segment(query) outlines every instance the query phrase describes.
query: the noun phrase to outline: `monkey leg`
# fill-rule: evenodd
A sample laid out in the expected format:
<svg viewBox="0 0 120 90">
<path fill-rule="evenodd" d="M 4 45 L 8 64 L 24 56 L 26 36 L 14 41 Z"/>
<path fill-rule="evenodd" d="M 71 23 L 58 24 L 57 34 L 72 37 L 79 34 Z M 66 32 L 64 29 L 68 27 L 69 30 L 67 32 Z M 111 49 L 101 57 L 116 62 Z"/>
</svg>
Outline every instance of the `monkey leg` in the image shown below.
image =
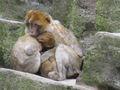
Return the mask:
<svg viewBox="0 0 120 90">
<path fill-rule="evenodd" d="M 55 80 L 58 80 L 59 76 L 58 72 L 56 71 L 52 71 L 48 73 L 48 78 Z"/>
<path fill-rule="evenodd" d="M 67 78 L 68 77 L 75 76 L 73 75 L 79 74 L 80 70 L 81 61 L 79 55 L 77 55 L 77 53 L 70 47 L 63 44 L 61 44 L 57 47 L 56 52 L 55 54 L 57 67 L 59 76 L 58 80 L 63 80 Z"/>
</svg>

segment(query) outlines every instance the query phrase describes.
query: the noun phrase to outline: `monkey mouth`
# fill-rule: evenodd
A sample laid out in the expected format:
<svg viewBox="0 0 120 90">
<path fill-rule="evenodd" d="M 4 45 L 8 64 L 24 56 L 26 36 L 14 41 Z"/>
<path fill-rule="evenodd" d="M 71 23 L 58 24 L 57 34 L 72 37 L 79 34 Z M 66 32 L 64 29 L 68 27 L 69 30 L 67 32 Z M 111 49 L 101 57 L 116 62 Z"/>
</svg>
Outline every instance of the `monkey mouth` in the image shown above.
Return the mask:
<svg viewBox="0 0 120 90">
<path fill-rule="evenodd" d="M 28 34 L 33 37 L 38 37 L 39 35 L 39 34 L 31 32 Z"/>
</svg>

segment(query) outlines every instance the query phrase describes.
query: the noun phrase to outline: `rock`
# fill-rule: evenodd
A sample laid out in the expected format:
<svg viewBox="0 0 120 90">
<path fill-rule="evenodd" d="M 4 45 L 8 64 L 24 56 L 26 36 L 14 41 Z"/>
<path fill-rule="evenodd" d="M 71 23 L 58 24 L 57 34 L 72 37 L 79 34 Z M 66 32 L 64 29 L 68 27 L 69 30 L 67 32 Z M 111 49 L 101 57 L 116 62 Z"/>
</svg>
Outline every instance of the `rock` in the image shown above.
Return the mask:
<svg viewBox="0 0 120 90">
<path fill-rule="evenodd" d="M 96 0 L 88 0 L 90 1 L 86 0 L 78 0 L 77 3 L 80 9 L 78 10 L 80 11 L 79 14 L 84 15 L 85 18 L 86 16 L 87 21 L 95 20 L 96 10 Z"/>
<path fill-rule="evenodd" d="M 69 83 L 71 82 L 67 83 L 69 81 L 68 79 L 66 83 L 63 81 L 57 81 L 51 80 L 46 78 L 31 74 L 18 71 L 8 69 L 2 68 L 0 68 L 0 90 L 98 90 L 92 87 L 86 86 L 84 86 L 74 85 L 73 81 L 76 82 L 73 80 L 71 80 L 72 82 L 73 83 Z"/>
<path fill-rule="evenodd" d="M 83 54 L 84 56 L 87 52 L 87 51 L 95 47 L 94 46 L 93 43 L 94 45 L 94 35 L 92 34 L 90 34 L 88 35 L 81 40 L 79 42 L 81 46 Z"/>
<path fill-rule="evenodd" d="M 81 82 L 83 82 L 87 84 L 93 85 L 97 85 L 101 87 L 105 87 L 109 88 L 106 90 L 119 90 L 120 88 L 120 33 L 113 33 L 103 32 L 99 32 L 95 34 L 94 43 L 94 48 L 91 49 L 87 51 L 86 56 L 85 54 L 86 58 L 84 65 L 84 70 L 81 77 L 80 76 L 77 80 L 78 85 Z M 115 89 L 108 89 L 110 88 L 117 88 Z"/>
</svg>

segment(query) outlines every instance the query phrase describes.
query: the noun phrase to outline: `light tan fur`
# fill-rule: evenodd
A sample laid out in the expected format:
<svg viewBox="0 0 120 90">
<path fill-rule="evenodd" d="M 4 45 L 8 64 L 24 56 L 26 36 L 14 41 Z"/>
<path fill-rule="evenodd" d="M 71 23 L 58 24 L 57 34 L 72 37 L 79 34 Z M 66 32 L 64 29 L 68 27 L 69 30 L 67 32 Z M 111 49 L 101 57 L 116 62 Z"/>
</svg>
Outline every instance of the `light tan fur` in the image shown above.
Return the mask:
<svg viewBox="0 0 120 90">
<path fill-rule="evenodd" d="M 31 37 L 32 36 L 26 35 L 21 37 L 17 40 L 17 41 L 13 47 L 11 57 L 11 65 L 13 69 L 22 71 L 31 73 L 35 73 L 38 72 L 40 65 L 41 61 L 40 59 L 41 55 L 40 55 L 39 51 L 43 50 L 42 49 L 41 45 L 38 43 L 36 39 Z"/>
<path fill-rule="evenodd" d="M 44 63 L 45 63 L 40 71 L 43 72 L 48 69 L 49 72 L 47 72 L 49 78 L 57 80 L 63 80 L 67 78 L 67 77 L 71 77 L 75 75 L 75 74 L 79 74 L 80 70 L 80 68 L 82 61 L 82 52 L 79 46 L 79 44 L 76 38 L 73 33 L 62 25 L 59 21 L 55 20 L 52 19 L 52 17 L 44 13 L 34 10 L 30 10 L 27 14 L 25 19 L 25 23 L 29 24 L 30 27 L 34 29 L 33 25 L 34 26 L 39 26 L 39 33 L 49 32 L 52 33 L 53 36 L 55 41 L 55 53 L 54 51 L 55 60 L 52 60 L 56 62 L 57 63 L 52 63 L 48 60 L 51 57 L 48 54 L 45 55 L 50 57 L 48 59 L 47 59 L 40 60 Z M 33 29 L 32 31 L 26 24 L 26 30 L 27 34 L 32 33 L 33 36 L 37 36 L 38 33 L 33 33 Z M 53 67 L 55 65 L 56 66 L 56 70 L 49 70 L 49 68 L 48 66 Z M 46 73 L 45 75 L 42 76 L 46 76 Z M 51 42 L 50 40 L 49 42 Z M 50 63 L 52 64 L 50 65 Z M 52 66 L 51 65 L 54 65 Z"/>
<path fill-rule="evenodd" d="M 43 33 L 37 37 L 37 41 L 41 44 L 42 44 L 42 50 L 43 52 L 54 47 L 55 46 L 55 42 L 54 37 L 52 34 L 52 33 L 49 32 L 45 32 Z"/>
</svg>

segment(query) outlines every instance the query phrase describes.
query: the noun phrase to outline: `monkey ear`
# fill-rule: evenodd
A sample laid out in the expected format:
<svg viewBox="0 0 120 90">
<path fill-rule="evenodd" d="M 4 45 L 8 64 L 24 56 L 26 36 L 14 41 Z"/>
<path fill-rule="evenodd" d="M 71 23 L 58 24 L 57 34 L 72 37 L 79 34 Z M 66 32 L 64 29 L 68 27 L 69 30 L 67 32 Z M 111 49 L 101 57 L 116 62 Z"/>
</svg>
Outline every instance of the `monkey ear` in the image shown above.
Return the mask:
<svg viewBox="0 0 120 90">
<path fill-rule="evenodd" d="M 48 23 L 51 23 L 51 21 L 49 17 L 47 17 L 46 20 Z"/>
</svg>

